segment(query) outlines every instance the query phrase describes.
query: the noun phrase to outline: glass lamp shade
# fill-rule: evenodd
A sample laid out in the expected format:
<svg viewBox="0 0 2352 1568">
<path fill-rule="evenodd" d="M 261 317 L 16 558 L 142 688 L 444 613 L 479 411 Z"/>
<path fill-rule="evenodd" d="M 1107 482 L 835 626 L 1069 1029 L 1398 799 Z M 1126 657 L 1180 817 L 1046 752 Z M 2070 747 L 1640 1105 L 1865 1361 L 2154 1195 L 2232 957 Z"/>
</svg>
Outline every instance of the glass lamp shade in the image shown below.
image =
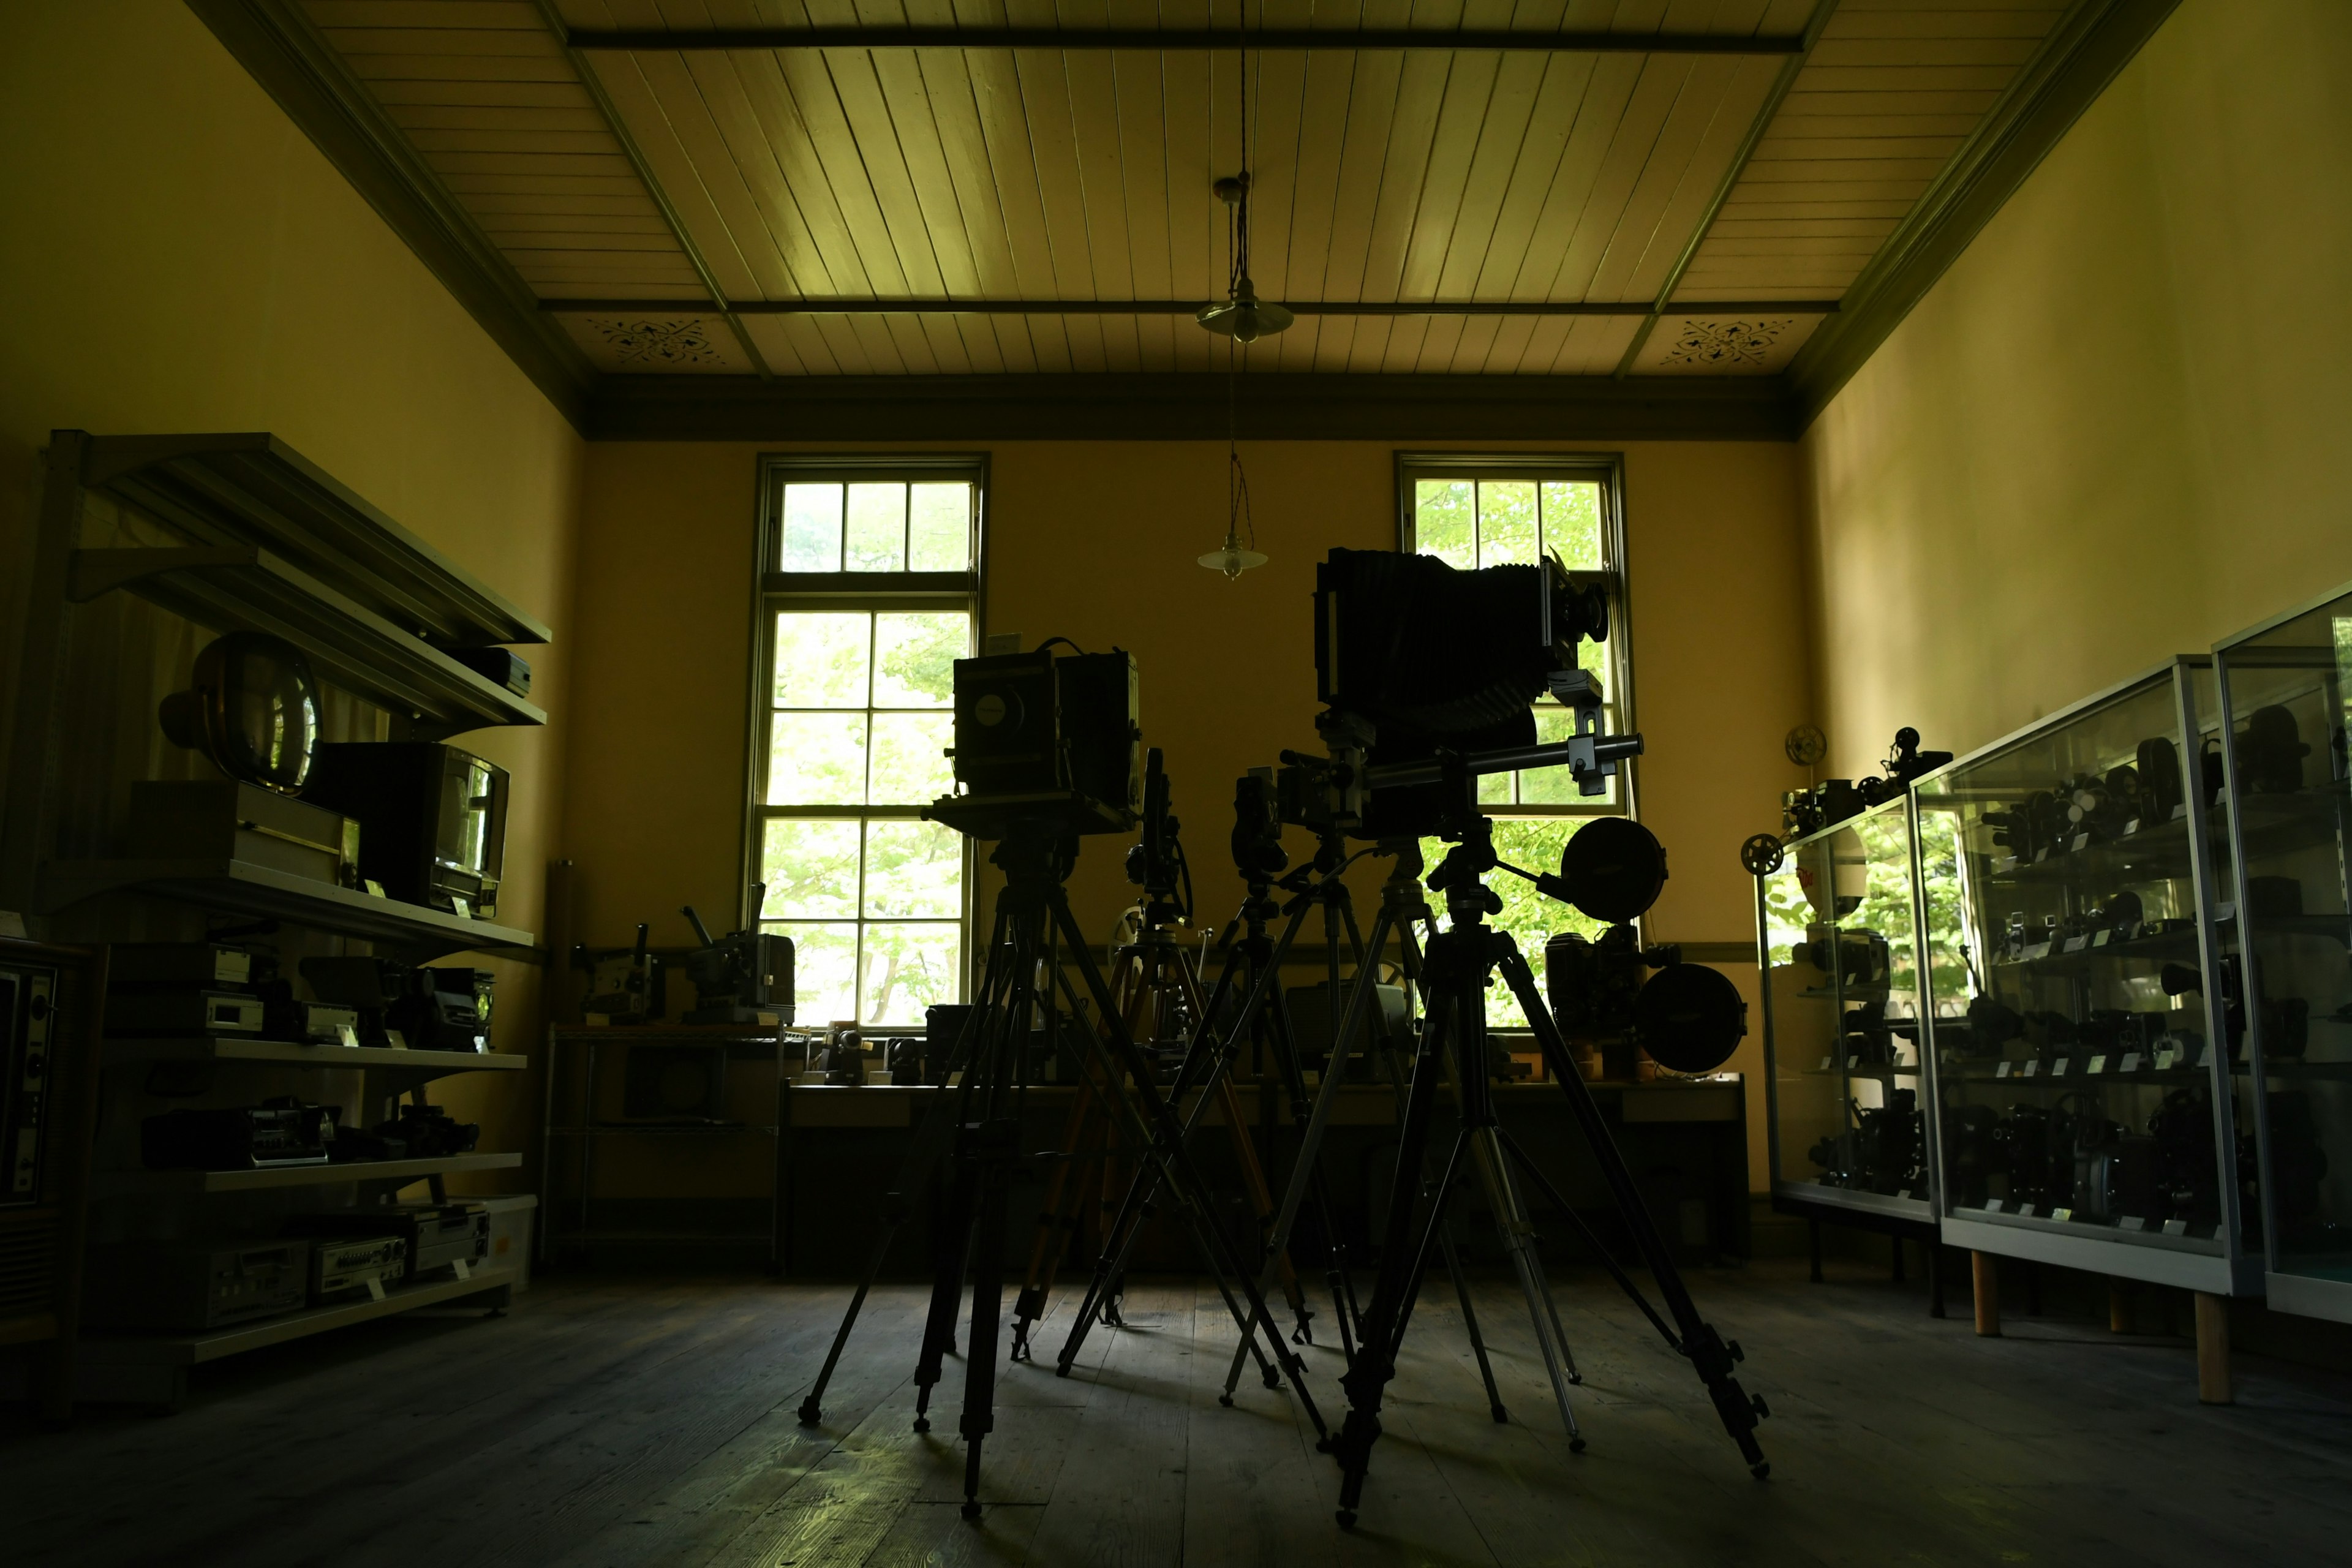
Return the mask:
<svg viewBox="0 0 2352 1568">
<path fill-rule="evenodd" d="M 1230 531 L 1220 550 L 1201 555 L 1197 560 L 1200 566 L 1223 573 L 1229 580 L 1236 579 L 1244 571 L 1265 564 L 1268 559 L 1264 553 L 1241 547 L 1236 535 Z"/>
<path fill-rule="evenodd" d="M 199 751 L 231 778 L 289 795 L 299 792 L 308 777 L 318 739 L 319 710 L 316 681 L 305 656 L 289 642 L 257 632 L 232 632 L 215 640 L 197 654 L 190 689 L 164 699 L 158 718 L 167 736 L 177 745 Z"/>
<path fill-rule="evenodd" d="M 1295 320 L 1293 313 L 1278 304 L 1259 301 L 1248 277 L 1242 277 L 1231 301 L 1205 306 L 1196 315 L 1197 323 L 1209 331 L 1247 343 L 1285 331 Z"/>
</svg>

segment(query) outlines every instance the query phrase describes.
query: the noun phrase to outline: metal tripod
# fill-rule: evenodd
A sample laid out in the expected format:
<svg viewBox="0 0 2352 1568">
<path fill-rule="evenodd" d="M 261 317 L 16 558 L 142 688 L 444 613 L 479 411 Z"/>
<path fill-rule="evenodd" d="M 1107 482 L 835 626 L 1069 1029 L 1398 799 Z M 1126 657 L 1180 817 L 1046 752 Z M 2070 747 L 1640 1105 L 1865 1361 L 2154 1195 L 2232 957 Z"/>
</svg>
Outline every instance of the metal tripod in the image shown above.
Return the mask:
<svg viewBox="0 0 2352 1568">
<path fill-rule="evenodd" d="M 1192 1043 L 1201 1039 L 1201 1021 L 1213 1016 L 1184 955 L 1170 934 L 1168 905 L 1149 899 L 1136 939 L 1118 949 L 1111 989 L 1130 1037 L 1157 1043 L 1168 1038 L 1174 1019 L 1187 1020 Z M 1028 1268 L 1014 1307 L 1013 1359 L 1029 1360 L 1028 1330 L 1044 1313 L 1067 1236 L 1076 1228 L 1076 1205 L 1084 1201 L 1085 1182 L 1066 1180 L 1068 1168 L 1055 1175 L 1038 1216 Z M 1229 1077 L 1219 1076 L 1208 1089 L 1222 1110 L 1251 1207 L 1251 1218 L 1261 1237 L 1272 1215 L 1273 1203 L 1242 1106 Z M 1063 1145 L 1074 1155 L 1090 1141 L 1097 1118 L 1108 1121 L 1108 1095 L 1119 1091 L 1093 1085 L 1074 1102 Z M 1302 1331 L 1311 1315 L 1286 1255 L 1279 1282 Z M 1122 1276 L 1113 1275 L 1101 1298 L 1102 1313 L 1116 1324 Z M 1110 1142 L 1106 1124 L 1103 1152 L 1106 1174 L 1110 1167 Z M 1277 1381 L 1270 1365 L 1265 1367 L 1269 1387 Z"/>
<path fill-rule="evenodd" d="M 1542 1053 L 1568 1099 L 1622 1218 L 1675 1319 L 1677 1333 L 1650 1316 L 1703 1380 L 1727 1431 L 1759 1479 L 1769 1468 L 1753 1435 L 1764 1403 L 1745 1394 L 1731 1372 L 1742 1353 L 1701 1320 L 1589 1090 L 1575 1068 L 1525 959 L 1509 935 L 1483 923 L 1501 904 L 1479 879 L 1496 865 L 1489 821 L 1470 809 L 1459 842 L 1430 881 L 1447 895 L 1451 929 L 1432 937 L 1424 968 L 1428 1002 L 1400 1134 L 1400 1152 L 1381 1268 L 1358 1354 L 1344 1380 L 1350 1407 L 1331 1447 L 1343 1472 L 1338 1519 L 1344 1528 L 1355 1524 L 1372 1447 L 1381 1434 L 1379 1413 L 1385 1388 L 1392 1379 L 1422 1278 L 1465 1160 L 1484 1142 L 1526 1161 L 1516 1146 L 1497 1135 L 1486 1057 L 1484 994 L 1490 976 L 1498 969 L 1524 1011 Z M 1431 1109 L 1450 1058 L 1462 1123 L 1417 1234 L 1418 1167 L 1427 1146 Z"/>
<path fill-rule="evenodd" d="M 1301 1096 L 1293 1102 L 1302 1146 L 1267 1246 L 1286 1246 L 1307 1183 L 1318 1178 L 1321 1143 L 1344 1072 L 1346 1048 L 1360 1035 L 1365 1008 L 1376 996 L 1380 961 L 1391 931 L 1397 938 L 1406 980 L 1419 989 L 1425 984 L 1415 924 L 1429 919 L 1418 878 L 1423 863 L 1414 840 L 1385 840 L 1379 848 L 1395 860 L 1369 942 L 1359 934 L 1347 889 L 1335 874 L 1326 879 L 1327 921 L 1332 928 L 1343 922 L 1359 965 L 1324 1080 L 1311 1111 Z M 1502 1245 L 1521 1284 L 1540 1355 L 1572 1447 L 1583 1447 L 1567 1387 L 1582 1383 L 1535 1247 L 1536 1235 L 1497 1140 L 1490 1134 L 1474 1145 L 1477 1173 Z M 1496 1383 L 1449 1225 L 1436 1229 L 1436 1244 L 1456 1293 L 1495 1421 L 1508 1419 Z M 1246 1331 L 1229 1371 L 1224 1394 L 1229 1400 L 1244 1358 L 1255 1350 Z M 1408 1095 L 1391 1058 L 1386 1063 L 1402 1121 Z M 1332 955 L 1329 963 L 1337 995 L 1337 938 L 1327 931 Z M 1483 1080 L 1486 1070 L 1482 1054 L 1476 1069 Z"/>
<path fill-rule="evenodd" d="M 1285 879 L 1284 888 L 1297 894 L 1280 942 L 1266 939 L 1273 884 L 1262 869 L 1244 868 L 1249 893 L 1227 932 L 1226 957 L 1218 980 L 1199 1014 L 1171 1097 L 1178 1102 L 1198 1087 L 1186 1123 L 1188 1136 L 1213 1098 L 1225 1106 L 1228 1123 L 1239 1129 L 1242 1111 L 1229 1079 L 1244 1042 L 1266 1047 L 1289 1101 L 1295 1123 L 1305 1127 L 1307 1101 L 1295 1037 L 1279 984 L 1279 970 L 1309 910 L 1322 901 L 1332 947 L 1331 972 L 1337 977 L 1337 921 L 1325 892 L 1335 886 L 1342 901 L 1347 894 L 1336 877 L 1336 852 Z M 1158 1173 L 1139 1171 L 1108 1234 L 1094 1275 L 1056 1363 L 1059 1373 L 1066 1376 L 1096 1320 L 1112 1314 L 1118 1284 L 1157 1193 Z M 1279 1283 L 1286 1287 L 1297 1319 L 1297 1343 L 1311 1342 L 1308 1310 L 1297 1289 L 1287 1250 L 1288 1226 L 1268 1213 L 1272 1201 L 1261 1184 L 1257 1188 L 1265 1271 L 1258 1293 L 1269 1296 Z M 1344 1354 L 1352 1359 L 1356 1310 L 1341 1239 L 1318 1169 L 1307 1167 L 1307 1178 L 1331 1243 L 1326 1280 L 1334 1300 Z M 1221 1009 L 1239 984 L 1247 996 L 1229 1029 L 1220 1025 Z M 1244 1324 L 1240 1356 L 1263 1356 L 1253 1331 Z M 1333 872 L 1317 885 L 1305 880 L 1316 867 Z M 1221 1402 L 1231 1405 L 1234 1383 L 1229 1381 Z M 1256 1168 L 1254 1152 L 1245 1155 L 1245 1169 Z M 1243 941 L 1233 940 L 1235 924 L 1246 931 Z"/>
<path fill-rule="evenodd" d="M 814 1384 L 797 1412 L 803 1426 L 821 1420 L 823 1395 L 897 1232 L 913 1210 L 908 1194 L 944 1158 L 950 1176 L 940 1216 L 931 1300 L 919 1360 L 917 1431 L 927 1431 L 929 1399 L 953 1341 L 964 1278 L 972 1277 L 972 1300 L 961 1432 L 967 1444 L 964 1517 L 976 1519 L 982 1444 L 992 1426 L 1003 1300 L 1008 1191 L 1023 1165 L 1018 1147 L 1026 1071 L 1024 1052 L 1031 1020 L 1052 997 L 1040 990 L 1043 968 L 1078 1012 L 1078 997 L 1056 951 L 1066 945 L 1104 1023 L 1101 1031 L 1079 1030 L 1113 1082 L 1122 1070 L 1136 1079 L 1134 1097 L 1107 1097 L 1107 1103 L 1126 1118 L 1126 1135 L 1174 1195 L 1173 1208 L 1209 1262 L 1237 1324 L 1265 1320 L 1273 1352 L 1319 1434 L 1328 1430 L 1306 1384 L 1305 1369 L 1285 1345 L 1243 1263 L 1213 1220 L 1206 1185 L 1183 1146 L 1182 1130 L 1152 1083 L 1150 1068 L 1128 1034 L 1068 906 L 1064 883 L 1076 856 L 1077 838 L 1054 819 L 1013 820 L 991 859 L 1005 871 L 979 1002 L 949 1063 L 963 1070 L 955 1093 L 938 1097 L 884 1203 L 885 1226 Z M 1237 1279 L 1248 1305 L 1235 1301 L 1226 1279 Z M 1051 1046 L 1055 1021 L 1050 1007 L 1043 1013 Z"/>
</svg>

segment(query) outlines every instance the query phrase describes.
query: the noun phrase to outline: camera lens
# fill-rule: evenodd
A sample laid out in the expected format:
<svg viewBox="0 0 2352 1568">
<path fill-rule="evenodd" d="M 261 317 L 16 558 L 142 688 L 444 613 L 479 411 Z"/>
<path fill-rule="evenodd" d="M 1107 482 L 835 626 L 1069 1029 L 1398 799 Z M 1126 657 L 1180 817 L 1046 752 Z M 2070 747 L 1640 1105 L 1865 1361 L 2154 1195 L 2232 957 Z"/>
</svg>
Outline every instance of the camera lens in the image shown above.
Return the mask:
<svg viewBox="0 0 2352 1568">
<path fill-rule="evenodd" d="M 1638 1042 L 1660 1066 L 1679 1073 L 1696 1074 L 1713 1071 L 1732 1055 L 1746 1032 L 1746 1005 L 1734 984 L 1719 972 L 1701 964 L 1681 963 L 1664 967 L 1643 985 L 1633 1005 Z"/>
<path fill-rule="evenodd" d="M 1562 853 L 1560 875 L 1569 890 L 1569 901 L 1588 917 L 1612 925 L 1633 921 L 1649 909 L 1660 893 L 1667 876 L 1664 851 L 1653 833 L 1638 823 L 1625 817 L 1600 817 L 1590 822 L 1570 838 Z"/>
</svg>

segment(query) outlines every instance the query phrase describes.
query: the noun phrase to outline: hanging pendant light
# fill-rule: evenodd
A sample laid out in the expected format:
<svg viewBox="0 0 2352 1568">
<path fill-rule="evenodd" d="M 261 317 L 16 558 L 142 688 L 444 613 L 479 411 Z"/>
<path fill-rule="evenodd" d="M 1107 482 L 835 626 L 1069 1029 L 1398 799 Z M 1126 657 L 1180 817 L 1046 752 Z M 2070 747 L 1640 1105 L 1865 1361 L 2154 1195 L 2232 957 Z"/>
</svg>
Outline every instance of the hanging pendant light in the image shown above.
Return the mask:
<svg viewBox="0 0 2352 1568">
<path fill-rule="evenodd" d="M 1205 306 L 1196 313 L 1196 321 L 1204 329 L 1245 344 L 1281 331 L 1292 325 L 1296 317 L 1281 304 L 1259 300 L 1247 270 L 1249 234 L 1248 198 L 1251 178 L 1245 168 L 1242 173 L 1216 180 L 1213 189 L 1228 206 L 1232 258 L 1227 301 Z"/>
<path fill-rule="evenodd" d="M 1228 422 L 1228 526 L 1220 549 L 1197 557 L 1200 566 L 1222 573 L 1229 582 L 1237 580 L 1243 572 L 1267 563 L 1268 557 L 1255 549 L 1245 473 L 1238 454 L 1237 385 L 1240 356 L 1247 345 L 1292 325 L 1294 315 L 1281 305 L 1259 300 L 1248 274 L 1250 175 L 1248 172 L 1248 58 L 1245 30 L 1240 53 L 1240 120 L 1243 169 L 1236 174 L 1217 179 L 1213 188 L 1228 209 L 1229 279 L 1227 301 L 1203 306 L 1195 317 L 1202 328 L 1227 338 Z"/>
</svg>

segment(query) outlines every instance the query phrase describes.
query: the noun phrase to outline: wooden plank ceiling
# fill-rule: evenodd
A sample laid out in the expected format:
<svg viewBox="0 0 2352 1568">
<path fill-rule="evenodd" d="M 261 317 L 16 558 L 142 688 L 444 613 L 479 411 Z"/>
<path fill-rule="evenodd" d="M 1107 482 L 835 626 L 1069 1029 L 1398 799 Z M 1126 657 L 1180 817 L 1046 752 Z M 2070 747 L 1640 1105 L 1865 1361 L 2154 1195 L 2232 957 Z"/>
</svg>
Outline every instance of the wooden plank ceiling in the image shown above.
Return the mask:
<svg viewBox="0 0 2352 1568">
<path fill-rule="evenodd" d="M 604 371 L 800 375 L 1223 369 L 1228 345 L 1189 321 L 1189 309 L 1225 293 L 1227 223 L 1211 183 L 1242 165 L 1241 58 L 1234 50 L 910 47 L 604 47 L 595 34 L 822 27 L 1234 29 L 1231 0 L 304 0 L 311 19 L 530 288 Z M 1332 45 L 1248 55 L 1255 277 L 1261 297 L 1308 307 L 1293 328 L 1246 351 L 1250 371 L 1562 374 L 1768 374 L 1780 370 L 2009 89 L 2065 10 L 2049 0 L 1841 0 L 1801 53 L 1821 0 L 1261 0 L 1251 27 L 1329 31 Z M 1480 29 L 1746 41 L 1753 52 L 1351 47 L 1358 29 Z M 1073 306 L 1085 310 L 805 309 L 873 300 Z M 1579 305 L 1585 313 L 1495 312 L 1491 307 Z"/>
</svg>

